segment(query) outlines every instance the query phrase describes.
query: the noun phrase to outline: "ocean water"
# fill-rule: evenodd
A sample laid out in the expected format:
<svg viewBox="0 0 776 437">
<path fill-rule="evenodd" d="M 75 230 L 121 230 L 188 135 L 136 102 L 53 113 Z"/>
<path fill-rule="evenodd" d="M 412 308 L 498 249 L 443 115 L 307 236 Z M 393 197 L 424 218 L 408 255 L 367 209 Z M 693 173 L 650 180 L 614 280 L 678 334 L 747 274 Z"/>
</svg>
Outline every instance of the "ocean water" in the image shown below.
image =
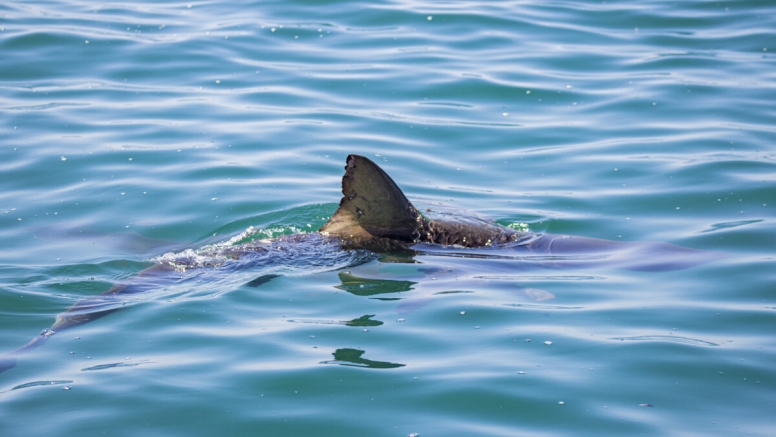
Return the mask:
<svg viewBox="0 0 776 437">
<path fill-rule="evenodd" d="M 52 336 L 43 346 L 20 356 L 16 367 L 0 374 L 0 436 L 357 436 L 667 436 L 771 436 L 775 429 L 776 368 L 776 4 L 759 1 L 450 2 L 293 0 L 256 2 L 5 2 L 0 12 L 0 354 L 23 346 L 72 304 L 132 278 L 158 258 L 252 234 L 269 236 L 317 230 L 336 209 L 346 155 L 363 154 L 381 165 L 417 206 L 439 205 L 538 233 L 568 234 L 619 241 L 655 241 L 726 254 L 723 259 L 686 269 L 658 272 L 623 271 L 606 260 L 581 268 L 550 267 L 514 258 L 479 257 L 443 248 L 402 260 L 389 257 L 350 260 L 321 246 L 279 260 L 276 266 L 225 272 L 214 267 L 191 281 L 125 297 L 120 311 Z"/>
</svg>

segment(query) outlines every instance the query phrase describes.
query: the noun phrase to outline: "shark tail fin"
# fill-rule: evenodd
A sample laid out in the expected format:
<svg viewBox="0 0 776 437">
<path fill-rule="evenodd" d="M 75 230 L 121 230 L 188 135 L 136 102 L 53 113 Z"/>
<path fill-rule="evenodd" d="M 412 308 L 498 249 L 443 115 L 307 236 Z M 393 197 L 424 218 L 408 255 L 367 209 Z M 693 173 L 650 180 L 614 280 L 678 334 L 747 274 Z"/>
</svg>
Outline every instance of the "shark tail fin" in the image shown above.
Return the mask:
<svg viewBox="0 0 776 437">
<path fill-rule="evenodd" d="M 25 345 L 10 353 L 0 356 L 0 373 L 4 372 L 16 366 L 17 361 L 17 357 L 26 352 L 35 349 L 43 344 L 50 336 L 54 334 L 54 331 L 49 329 L 44 329 L 42 332 Z"/>
<path fill-rule="evenodd" d="M 319 231 L 344 238 L 365 239 L 376 237 L 389 238 L 404 241 L 414 241 L 426 220 L 408 200 L 396 184 L 384 171 L 368 158 L 357 155 L 348 155 L 342 182 L 342 197 L 339 208 L 331 218 Z"/>
</svg>

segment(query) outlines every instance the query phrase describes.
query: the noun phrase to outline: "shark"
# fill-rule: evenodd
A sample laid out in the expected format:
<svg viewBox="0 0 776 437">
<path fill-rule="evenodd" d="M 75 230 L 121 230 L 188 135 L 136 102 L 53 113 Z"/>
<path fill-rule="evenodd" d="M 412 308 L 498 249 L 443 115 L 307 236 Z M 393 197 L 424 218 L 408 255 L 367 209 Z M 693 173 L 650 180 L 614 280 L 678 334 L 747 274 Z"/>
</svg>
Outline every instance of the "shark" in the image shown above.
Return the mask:
<svg viewBox="0 0 776 437">
<path fill-rule="evenodd" d="M 282 267 L 306 260 L 310 265 L 297 266 L 303 269 L 338 270 L 365 263 L 378 257 L 392 257 L 393 261 L 410 260 L 417 254 L 478 258 L 513 259 L 515 268 L 581 268 L 605 264 L 615 268 L 636 271 L 665 271 L 689 268 L 723 258 L 725 254 L 659 242 L 625 242 L 570 235 L 542 234 L 517 230 L 486 219 L 453 214 L 433 215 L 431 210 L 421 211 L 413 205 L 389 175 L 368 157 L 352 154 L 347 157 L 342 183 L 342 197 L 335 213 L 317 232 L 291 234 L 226 244 L 206 247 L 199 251 L 188 250 L 155 258 L 152 265 L 127 280 L 117 283 L 101 294 L 81 299 L 56 317 L 55 322 L 23 346 L 0 357 L 0 373 L 15 367 L 19 356 L 40 346 L 54 334 L 96 320 L 124 307 L 125 298 L 196 278 L 201 280 L 204 271 L 215 270 L 226 276 L 241 270 L 262 272 L 245 285 L 256 287 L 266 283 L 282 274 Z M 340 272 L 344 290 L 354 285 L 387 284 L 399 290 L 407 290 L 412 283 L 405 281 L 372 281 Z M 538 301 L 547 298 L 548 293 L 534 289 L 526 289 L 528 295 L 539 291 Z M 349 362 L 362 366 L 366 361 L 359 358 Z M 346 324 L 360 325 L 367 322 L 357 319 Z"/>
</svg>

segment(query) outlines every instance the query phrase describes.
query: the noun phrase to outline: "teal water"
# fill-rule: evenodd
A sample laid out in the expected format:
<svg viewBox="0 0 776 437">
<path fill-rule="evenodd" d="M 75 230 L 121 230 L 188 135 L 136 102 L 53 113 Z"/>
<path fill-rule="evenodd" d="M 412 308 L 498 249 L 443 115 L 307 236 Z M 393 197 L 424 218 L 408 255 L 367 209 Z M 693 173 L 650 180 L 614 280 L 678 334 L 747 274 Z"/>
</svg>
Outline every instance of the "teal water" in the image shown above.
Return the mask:
<svg viewBox="0 0 776 437">
<path fill-rule="evenodd" d="M 204 275 L 203 280 L 127 298 L 123 310 L 54 336 L 0 376 L 0 435 L 5 436 L 260 436 L 472 436 L 773 435 L 776 379 L 776 299 L 774 259 L 776 243 L 776 5 L 761 1 L 527 2 L 130 2 L 97 4 L 56 1 L 0 4 L 0 354 L 24 345 L 78 299 L 100 293 L 149 266 L 153 257 L 229 240 L 252 226 L 270 234 L 314 231 L 336 210 L 345 156 L 358 152 L 379 162 L 418 206 L 441 203 L 535 231 L 627 241 L 657 241 L 726 253 L 728 258 L 689 269 L 666 272 L 631 272 L 605 265 L 572 270 L 536 268 L 509 260 L 417 255 L 414 264 L 374 260 L 352 268 L 326 260 L 313 269 L 287 264 L 272 281 L 248 284 L 266 271 Z"/>
</svg>

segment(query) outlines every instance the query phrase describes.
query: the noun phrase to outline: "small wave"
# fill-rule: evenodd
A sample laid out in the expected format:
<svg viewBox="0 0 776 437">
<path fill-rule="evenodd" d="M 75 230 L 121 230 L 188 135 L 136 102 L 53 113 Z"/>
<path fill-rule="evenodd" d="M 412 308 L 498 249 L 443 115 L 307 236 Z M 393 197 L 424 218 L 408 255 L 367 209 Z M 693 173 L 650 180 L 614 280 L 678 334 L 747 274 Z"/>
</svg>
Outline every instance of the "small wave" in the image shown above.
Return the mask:
<svg viewBox="0 0 776 437">
<path fill-rule="evenodd" d="M 109 369 L 113 368 L 126 367 L 134 367 L 143 364 L 151 363 L 148 361 L 143 361 L 141 362 L 137 362 L 131 363 L 125 362 L 121 362 L 105 364 L 88 367 L 80 370 L 83 371 L 89 371 Z"/>
<path fill-rule="evenodd" d="M 762 222 L 765 220 L 759 219 L 754 219 L 752 220 L 746 220 L 726 222 L 719 223 L 711 225 L 711 227 L 700 232 L 705 233 L 719 231 L 719 230 L 733 228 Z"/>
<path fill-rule="evenodd" d="M 685 337 L 665 335 L 643 335 L 645 336 L 617 337 L 611 338 L 612 340 L 629 341 L 641 341 L 664 342 L 670 342 L 677 343 L 700 346 L 720 346 L 720 344 L 704 340 L 696 339 Z"/>
<path fill-rule="evenodd" d="M 73 382 L 72 380 L 47 380 L 45 381 L 39 381 L 31 382 L 19 385 L 12 388 L 11 390 L 15 390 L 33 387 L 47 386 L 58 385 L 69 384 Z"/>
<path fill-rule="evenodd" d="M 33 105 L 22 106 L 8 107 L 4 109 L 15 111 L 36 111 L 45 110 L 63 107 L 84 107 L 90 105 L 85 103 L 71 102 L 52 102 L 52 103 Z"/>
<path fill-rule="evenodd" d="M 503 281 L 526 281 L 530 282 L 543 281 L 596 281 L 605 280 L 605 277 L 597 276 L 569 275 L 558 275 L 536 276 L 508 275 L 484 275 L 480 276 L 475 276 L 474 279 L 479 279 Z"/>
<path fill-rule="evenodd" d="M 424 102 L 419 102 L 418 105 L 427 106 L 433 106 L 452 107 L 469 108 L 473 108 L 474 106 L 469 104 L 453 102 L 435 101 L 428 101 Z"/>
<path fill-rule="evenodd" d="M 549 305 L 536 304 L 514 303 L 508 303 L 503 305 L 505 306 L 528 309 L 551 310 L 578 310 L 583 309 L 586 307 L 578 306 Z"/>
</svg>

